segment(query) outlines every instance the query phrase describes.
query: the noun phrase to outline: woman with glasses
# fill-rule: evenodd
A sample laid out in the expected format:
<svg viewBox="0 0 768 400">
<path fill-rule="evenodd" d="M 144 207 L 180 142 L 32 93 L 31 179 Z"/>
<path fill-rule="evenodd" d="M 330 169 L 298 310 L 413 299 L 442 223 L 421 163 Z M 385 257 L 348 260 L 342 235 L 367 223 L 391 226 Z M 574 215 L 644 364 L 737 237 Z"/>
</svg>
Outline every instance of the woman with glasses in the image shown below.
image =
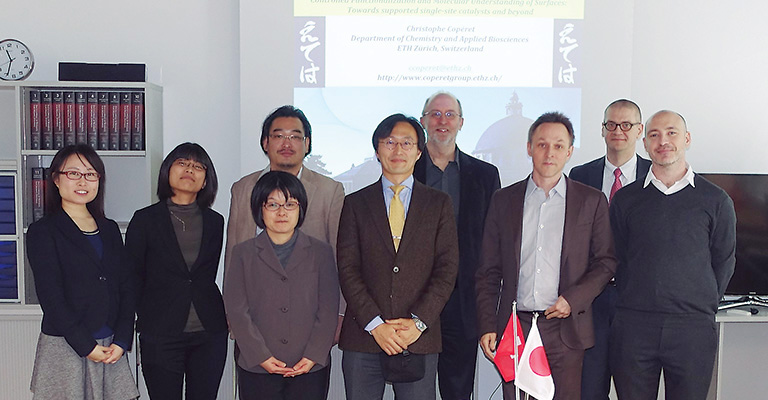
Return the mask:
<svg viewBox="0 0 768 400">
<path fill-rule="evenodd" d="M 97 399 L 112 400 L 133 399 L 139 396 L 125 353 L 132 346 L 135 294 L 131 270 L 125 265 L 122 237 L 117 224 L 104 216 L 104 193 L 105 171 L 103 162 L 92 148 L 86 145 L 69 145 L 58 151 L 52 160 L 46 190 L 47 216 L 29 226 L 27 234 L 27 254 L 34 276 L 36 289 L 43 314 L 41 333 L 38 341 L 31 386 L 34 399 Z"/>
<path fill-rule="evenodd" d="M 298 230 L 304 220 L 307 207 L 307 195 L 299 179 L 290 173 L 273 171 L 261 177 L 254 187 L 251 197 L 251 211 L 256 224 L 264 230 L 256 237 L 233 247 L 231 263 L 224 280 L 224 298 L 229 324 L 239 350 L 237 357 L 238 386 L 241 400 L 260 399 L 324 399 L 330 370 L 329 355 L 338 319 L 339 293 L 337 273 L 332 248 L 327 244 Z"/>
<path fill-rule="evenodd" d="M 227 326 L 221 294 L 215 282 L 222 248 L 224 220 L 220 214 L 210 208 L 216 196 L 218 184 L 215 169 L 207 152 L 198 144 L 184 143 L 179 145 L 168 154 L 160 166 L 157 193 L 159 202 L 135 212 L 126 234 L 127 255 L 138 276 L 138 289 L 137 330 L 140 335 L 139 339 L 142 370 L 150 398 L 167 400 L 182 399 L 182 392 L 186 393 L 186 399 L 216 399 L 226 359 L 227 345 Z"/>
</svg>

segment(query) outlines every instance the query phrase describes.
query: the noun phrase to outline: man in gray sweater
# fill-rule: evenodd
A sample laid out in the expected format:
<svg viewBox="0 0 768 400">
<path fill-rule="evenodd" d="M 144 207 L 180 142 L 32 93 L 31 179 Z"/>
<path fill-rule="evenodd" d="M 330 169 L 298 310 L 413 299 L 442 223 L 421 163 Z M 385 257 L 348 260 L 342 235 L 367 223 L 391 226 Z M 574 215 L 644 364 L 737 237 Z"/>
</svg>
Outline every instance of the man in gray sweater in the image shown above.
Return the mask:
<svg viewBox="0 0 768 400">
<path fill-rule="evenodd" d="M 615 240 L 616 255 L 619 261 L 616 276 L 619 298 L 616 315 L 611 329 L 610 360 L 619 399 L 656 399 L 661 371 L 664 370 L 666 399 L 706 399 L 718 346 L 714 316 L 735 267 L 735 213 L 732 200 L 723 190 L 694 173 L 684 157 L 692 139 L 681 114 L 667 110 L 657 112 L 646 123 L 644 145 L 652 161 L 651 169 L 645 179 L 638 180 L 616 193 L 610 207 L 611 224 Z"/>
</svg>

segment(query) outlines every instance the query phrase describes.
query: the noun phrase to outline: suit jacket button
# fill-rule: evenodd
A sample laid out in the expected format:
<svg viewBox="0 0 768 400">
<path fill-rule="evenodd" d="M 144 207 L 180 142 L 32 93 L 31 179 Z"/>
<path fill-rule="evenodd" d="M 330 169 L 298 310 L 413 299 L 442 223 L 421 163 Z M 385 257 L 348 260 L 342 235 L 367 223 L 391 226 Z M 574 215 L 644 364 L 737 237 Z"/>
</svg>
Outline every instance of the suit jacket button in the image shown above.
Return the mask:
<svg viewBox="0 0 768 400">
<path fill-rule="evenodd" d="M 281 343 L 286 344 L 288 343 L 288 340 L 286 339 L 281 339 Z"/>
<path fill-rule="evenodd" d="M 281 277 L 281 281 L 286 281 L 287 279 L 287 277 Z"/>
<path fill-rule="evenodd" d="M 284 313 L 288 312 L 288 308 L 287 307 L 283 307 L 282 309 L 281 307 L 281 311 Z"/>
<path fill-rule="evenodd" d="M 399 268 L 398 266 L 394 266 L 393 271 L 394 273 L 398 273 L 399 272 Z"/>
</svg>

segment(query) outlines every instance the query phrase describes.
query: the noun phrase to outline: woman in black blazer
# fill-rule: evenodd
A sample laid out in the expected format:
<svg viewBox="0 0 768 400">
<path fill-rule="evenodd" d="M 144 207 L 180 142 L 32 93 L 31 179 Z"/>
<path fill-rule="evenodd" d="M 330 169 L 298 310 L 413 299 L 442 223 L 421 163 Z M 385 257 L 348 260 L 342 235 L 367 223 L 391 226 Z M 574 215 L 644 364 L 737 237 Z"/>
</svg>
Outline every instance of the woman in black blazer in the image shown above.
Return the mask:
<svg viewBox="0 0 768 400">
<path fill-rule="evenodd" d="M 124 264 L 122 239 L 117 223 L 104 217 L 104 164 L 94 150 L 86 145 L 65 146 L 53 158 L 45 193 L 48 213 L 44 218 L 30 225 L 27 234 L 27 255 L 34 275 L 36 288 L 43 314 L 41 333 L 38 342 L 31 387 L 35 399 L 133 399 L 139 396 L 124 352 L 130 349 L 133 338 L 135 291 L 131 270 Z"/>
<path fill-rule="evenodd" d="M 138 328 L 142 370 L 151 399 L 181 399 L 184 391 L 187 399 L 216 399 L 225 363 L 227 350 L 227 326 L 221 293 L 215 282 L 222 248 L 224 220 L 220 214 L 210 209 L 217 192 L 217 177 L 212 161 L 204 149 L 196 143 L 183 143 L 170 152 L 160 167 L 157 191 L 159 202 L 135 212 L 126 232 L 126 250 L 138 276 Z"/>
</svg>

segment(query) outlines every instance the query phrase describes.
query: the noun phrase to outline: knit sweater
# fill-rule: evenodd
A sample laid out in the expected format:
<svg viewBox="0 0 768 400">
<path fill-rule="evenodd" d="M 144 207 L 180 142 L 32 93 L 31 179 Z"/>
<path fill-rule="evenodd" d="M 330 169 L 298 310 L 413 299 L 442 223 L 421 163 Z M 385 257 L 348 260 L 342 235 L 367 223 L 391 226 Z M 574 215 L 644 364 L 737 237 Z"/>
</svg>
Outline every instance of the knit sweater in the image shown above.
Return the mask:
<svg viewBox="0 0 768 400">
<path fill-rule="evenodd" d="M 610 205 L 611 224 L 615 240 L 616 255 L 619 261 L 616 278 L 619 295 L 618 308 L 657 313 L 676 314 L 714 314 L 734 270 L 736 237 L 735 230 L 736 218 L 732 200 L 723 190 L 696 174 L 694 187 L 690 185 L 672 195 L 665 195 L 651 184 L 644 188 L 642 180 L 636 181 L 616 193 Z"/>
</svg>

